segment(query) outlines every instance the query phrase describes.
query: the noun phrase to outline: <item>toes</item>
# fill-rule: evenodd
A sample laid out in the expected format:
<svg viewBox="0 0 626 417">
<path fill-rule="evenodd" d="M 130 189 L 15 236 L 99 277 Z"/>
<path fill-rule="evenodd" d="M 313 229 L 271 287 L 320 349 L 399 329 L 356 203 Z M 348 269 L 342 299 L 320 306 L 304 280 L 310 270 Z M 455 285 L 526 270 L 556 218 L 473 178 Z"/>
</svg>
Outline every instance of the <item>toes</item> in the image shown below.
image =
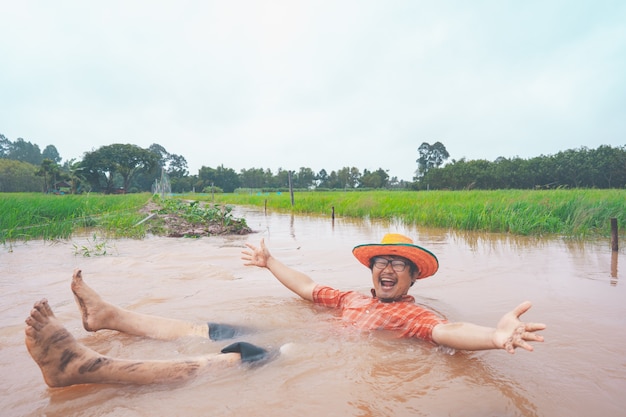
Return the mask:
<svg viewBox="0 0 626 417">
<path fill-rule="evenodd" d="M 26 320 L 26 324 L 27 324 L 37 330 L 39 330 L 48 322 L 50 317 L 54 317 L 53 311 L 49 305 L 47 300 L 44 298 L 34 304 L 29 316 Z"/>
<path fill-rule="evenodd" d="M 47 300 L 45 299 L 43 300 L 42 301 L 42 305 L 40 310 L 42 313 L 43 314 L 47 316 L 54 316 L 54 314 Z"/>
<path fill-rule="evenodd" d="M 43 327 L 43 325 L 38 321 L 34 318 L 32 317 L 32 313 L 31 316 L 27 317 L 25 321 L 25 322 L 29 327 L 30 328 L 37 330 L 41 330 Z"/>
<path fill-rule="evenodd" d="M 79 269 L 75 269 L 73 273 L 71 285 L 72 290 L 74 290 L 79 287 L 82 283 L 83 282 L 82 277 L 82 271 Z"/>
<path fill-rule="evenodd" d="M 73 273 L 73 279 L 77 280 L 82 279 L 82 271 L 79 269 L 75 269 Z"/>
<path fill-rule="evenodd" d="M 33 319 L 33 320 L 41 323 L 42 322 L 45 320 L 45 316 L 41 313 L 39 306 L 36 305 L 31 311 L 30 313 L 30 317 L 29 318 Z"/>
<path fill-rule="evenodd" d="M 54 314 L 46 298 L 43 299 L 35 303 L 34 306 L 33 311 L 39 312 L 38 313 L 41 318 L 54 316 Z M 31 316 L 33 312 L 31 310 Z"/>
</svg>

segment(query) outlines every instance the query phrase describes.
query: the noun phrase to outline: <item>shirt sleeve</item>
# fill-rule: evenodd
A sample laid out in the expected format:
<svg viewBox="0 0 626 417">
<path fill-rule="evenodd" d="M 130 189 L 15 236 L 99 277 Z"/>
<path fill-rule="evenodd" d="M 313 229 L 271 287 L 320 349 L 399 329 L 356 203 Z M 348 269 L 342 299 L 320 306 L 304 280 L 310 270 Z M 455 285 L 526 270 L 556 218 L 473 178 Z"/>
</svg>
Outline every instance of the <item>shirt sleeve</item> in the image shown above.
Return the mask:
<svg viewBox="0 0 626 417">
<path fill-rule="evenodd" d="M 418 306 L 410 315 L 407 319 L 407 326 L 404 335 L 407 337 L 414 337 L 432 342 L 432 334 L 433 330 L 437 325 L 447 323 L 446 319 L 439 316 L 433 312 Z"/>
<path fill-rule="evenodd" d="M 343 292 L 328 286 L 317 284 L 313 291 L 313 302 L 318 305 L 332 308 L 336 308 L 340 305 Z"/>
</svg>

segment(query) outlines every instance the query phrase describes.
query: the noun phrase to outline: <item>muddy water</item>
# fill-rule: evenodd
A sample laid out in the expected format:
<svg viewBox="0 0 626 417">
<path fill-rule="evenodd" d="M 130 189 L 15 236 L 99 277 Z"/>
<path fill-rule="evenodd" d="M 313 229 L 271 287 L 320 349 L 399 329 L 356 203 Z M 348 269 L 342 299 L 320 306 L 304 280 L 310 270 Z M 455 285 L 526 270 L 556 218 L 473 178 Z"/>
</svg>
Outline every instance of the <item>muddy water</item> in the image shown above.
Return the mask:
<svg viewBox="0 0 626 417">
<path fill-rule="evenodd" d="M 257 234 L 241 237 L 216 237 L 197 240 L 158 238 L 106 241 L 107 256 L 84 257 L 75 253 L 83 247 L 94 256 L 98 251 L 91 239 L 78 237 L 68 242 L 18 244 L 0 249 L 0 415 L 6 416 L 487 416 L 621 416 L 626 408 L 626 284 L 624 250 L 612 255 L 608 241 L 585 243 L 413 228 L 394 223 L 376 223 L 272 214 L 241 210 Z M 535 352 L 518 351 L 514 356 L 500 351 L 445 354 L 424 343 L 397 339 L 388 334 L 356 332 L 339 324 L 332 313 L 312 307 L 283 288 L 267 271 L 243 266 L 239 256 L 245 241 L 256 243 L 264 236 L 274 256 L 312 276 L 316 281 L 344 289 L 369 292 L 369 272 L 350 255 L 353 245 L 378 241 L 387 230 L 408 234 L 438 255 L 441 266 L 438 274 L 415 285 L 411 290 L 418 302 L 436 309 L 452 320 L 463 320 L 493 326 L 502 314 L 526 298 L 535 304 L 524 318 L 548 323 L 545 343 L 536 345 Z M 80 342 L 110 356 L 139 359 L 169 359 L 218 352 L 226 343 L 189 339 L 166 342 L 142 339 L 107 330 L 91 334 L 82 329 L 80 317 L 68 286 L 73 268 L 81 268 L 87 282 L 110 301 L 136 311 L 184 319 L 245 324 L 259 330 L 243 339 L 272 349 L 292 341 L 289 352 L 273 362 L 256 369 L 235 368 L 201 376 L 183 384 L 140 387 L 93 385 L 48 389 L 23 344 L 23 322 L 34 301 L 47 296 L 54 310 Z"/>
</svg>

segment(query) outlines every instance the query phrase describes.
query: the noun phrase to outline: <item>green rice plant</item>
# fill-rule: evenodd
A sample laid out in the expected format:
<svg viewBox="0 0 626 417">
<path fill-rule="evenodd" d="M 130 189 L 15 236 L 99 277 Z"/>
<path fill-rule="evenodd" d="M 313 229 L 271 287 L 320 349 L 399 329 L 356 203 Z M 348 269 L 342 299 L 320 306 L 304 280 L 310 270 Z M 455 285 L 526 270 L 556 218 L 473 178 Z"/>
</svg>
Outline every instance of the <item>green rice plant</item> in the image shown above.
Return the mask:
<svg viewBox="0 0 626 417">
<path fill-rule="evenodd" d="M 46 240 L 69 238 L 76 230 L 84 228 L 101 228 L 111 234 L 118 236 L 141 235 L 141 231 L 132 230 L 130 226 L 138 217 L 138 211 L 146 202 L 150 198 L 148 194 L 104 195 L 95 194 L 75 195 L 50 195 L 34 193 L 0 193 L 0 243 L 15 240 L 28 240 L 38 238 Z"/>
<path fill-rule="evenodd" d="M 306 214 L 330 215 L 334 207 L 335 216 L 377 219 L 398 220 L 411 225 L 468 230 L 508 233 L 519 235 L 558 235 L 566 237 L 583 238 L 605 237 L 610 235 L 610 218 L 616 218 L 622 235 L 626 226 L 626 190 L 561 189 L 557 190 L 514 190 L 428 191 L 419 192 L 407 191 L 370 191 L 294 192 L 294 206 L 291 205 L 290 195 L 286 193 L 219 194 L 212 197 L 215 201 L 226 204 L 266 207 L 272 210 Z"/>
</svg>

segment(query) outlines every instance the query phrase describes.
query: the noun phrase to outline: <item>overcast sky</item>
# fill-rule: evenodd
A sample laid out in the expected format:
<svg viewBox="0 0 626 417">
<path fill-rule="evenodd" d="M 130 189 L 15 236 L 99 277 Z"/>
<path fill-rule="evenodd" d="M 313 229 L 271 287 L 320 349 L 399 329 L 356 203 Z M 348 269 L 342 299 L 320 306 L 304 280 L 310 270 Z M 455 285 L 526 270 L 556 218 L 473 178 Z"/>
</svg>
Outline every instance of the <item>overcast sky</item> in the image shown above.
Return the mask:
<svg viewBox="0 0 626 417">
<path fill-rule="evenodd" d="M 145 148 L 157 142 L 169 152 L 186 157 L 192 175 L 202 166 L 242 169 L 259 168 L 297 170 L 302 167 L 331 172 L 347 166 L 373 170 L 381 168 L 399 179 L 412 180 L 420 143 L 442 141 L 453 159 L 529 158 L 580 147 L 626 146 L 626 0 L 537 1 L 307 0 L 261 1 L 59 1 L 0 0 L 0 132 L 13 142 L 20 137 L 42 148 L 53 143 L 63 159 L 82 158 L 83 153 L 114 143 L 131 143 Z"/>
</svg>

